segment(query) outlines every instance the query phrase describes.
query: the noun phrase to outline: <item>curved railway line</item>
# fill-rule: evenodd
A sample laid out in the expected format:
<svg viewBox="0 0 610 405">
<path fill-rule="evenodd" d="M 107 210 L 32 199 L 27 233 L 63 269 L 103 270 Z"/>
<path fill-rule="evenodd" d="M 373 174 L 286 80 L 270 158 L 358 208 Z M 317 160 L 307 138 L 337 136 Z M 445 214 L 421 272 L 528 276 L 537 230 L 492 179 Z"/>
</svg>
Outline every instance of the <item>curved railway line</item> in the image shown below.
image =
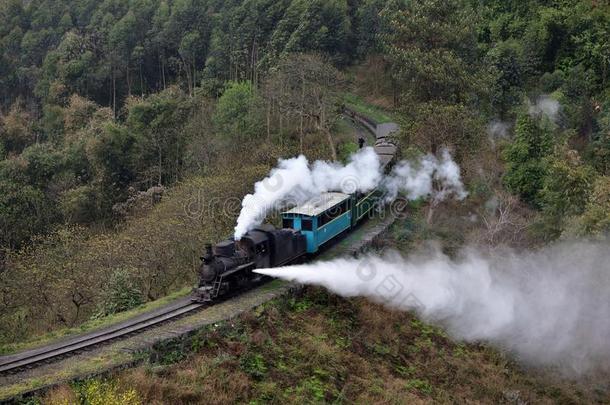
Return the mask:
<svg viewBox="0 0 610 405">
<path fill-rule="evenodd" d="M 40 363 L 45 363 L 104 344 L 123 337 L 131 335 L 194 311 L 206 305 L 199 303 L 194 303 L 188 298 L 179 300 L 166 307 L 133 318 L 127 321 L 99 330 L 67 339 L 39 348 L 22 352 L 8 356 L 0 357 L 0 374 L 16 372 L 24 368 L 29 368 Z"/>
<path fill-rule="evenodd" d="M 166 306 L 150 312 L 142 314 L 123 322 L 91 332 L 58 341 L 48 345 L 10 355 L 0 357 L 0 375 L 13 374 L 28 369 L 73 355 L 116 340 L 139 333 L 145 330 L 179 318 L 209 305 L 205 304 L 192 302 L 190 296 L 176 301 Z M 398 128 L 395 123 L 378 124 L 363 115 L 345 107 L 344 114 L 373 134 L 378 141 L 383 140 Z M 382 160 L 389 158 L 382 152 L 380 156 Z"/>
</svg>

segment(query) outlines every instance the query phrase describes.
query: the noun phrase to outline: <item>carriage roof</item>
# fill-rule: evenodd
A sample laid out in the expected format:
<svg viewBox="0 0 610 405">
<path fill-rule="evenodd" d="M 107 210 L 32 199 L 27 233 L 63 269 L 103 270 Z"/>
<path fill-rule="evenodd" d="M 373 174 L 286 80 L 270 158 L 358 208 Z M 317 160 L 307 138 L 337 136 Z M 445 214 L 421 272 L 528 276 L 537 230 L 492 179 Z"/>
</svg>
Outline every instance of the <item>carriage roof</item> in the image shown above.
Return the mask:
<svg viewBox="0 0 610 405">
<path fill-rule="evenodd" d="M 350 195 L 337 192 L 327 192 L 321 194 L 298 206 L 293 208 L 290 210 L 283 213 L 284 214 L 289 214 L 311 216 L 317 216 L 329 209 L 341 203 L 350 198 Z"/>
</svg>

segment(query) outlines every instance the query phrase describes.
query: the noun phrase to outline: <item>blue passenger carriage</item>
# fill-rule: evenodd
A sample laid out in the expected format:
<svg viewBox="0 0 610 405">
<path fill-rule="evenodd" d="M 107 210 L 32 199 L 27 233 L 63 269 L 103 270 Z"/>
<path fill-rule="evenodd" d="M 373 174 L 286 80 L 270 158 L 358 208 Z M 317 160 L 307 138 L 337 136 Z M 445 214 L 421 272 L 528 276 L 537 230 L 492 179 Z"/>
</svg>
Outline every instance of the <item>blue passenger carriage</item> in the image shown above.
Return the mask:
<svg viewBox="0 0 610 405">
<path fill-rule="evenodd" d="M 325 243 L 334 237 L 351 228 L 351 209 L 352 199 L 350 195 L 336 192 L 331 192 L 318 195 L 307 202 L 288 211 L 282 214 L 283 228 L 289 228 L 300 230 L 302 234 L 306 236 L 307 246 L 307 253 L 314 253 Z"/>
<path fill-rule="evenodd" d="M 375 190 L 366 194 L 347 194 L 336 192 L 327 192 L 315 197 L 307 202 L 282 214 L 282 227 L 298 230 L 306 237 L 307 245 L 307 253 L 315 253 L 322 246 L 335 237 L 356 225 L 362 219 L 372 211 L 379 198 L 379 192 Z"/>
</svg>

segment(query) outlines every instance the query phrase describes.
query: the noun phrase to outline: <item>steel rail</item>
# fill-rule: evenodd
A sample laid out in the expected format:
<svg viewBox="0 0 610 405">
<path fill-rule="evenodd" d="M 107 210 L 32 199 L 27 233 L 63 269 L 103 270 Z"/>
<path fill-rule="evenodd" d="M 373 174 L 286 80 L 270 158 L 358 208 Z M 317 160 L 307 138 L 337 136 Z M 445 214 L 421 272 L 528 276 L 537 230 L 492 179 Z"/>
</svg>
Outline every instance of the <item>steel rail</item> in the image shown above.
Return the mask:
<svg viewBox="0 0 610 405">
<path fill-rule="evenodd" d="M 12 355 L 0 357 L 0 374 L 8 373 L 40 363 L 59 358 L 63 356 L 109 342 L 115 339 L 137 332 L 183 315 L 205 306 L 200 303 L 193 303 L 190 299 L 180 301 L 164 308 L 134 318 L 130 320 L 101 330 L 67 339 L 52 345 L 48 345 L 37 349 L 30 350 Z"/>
</svg>

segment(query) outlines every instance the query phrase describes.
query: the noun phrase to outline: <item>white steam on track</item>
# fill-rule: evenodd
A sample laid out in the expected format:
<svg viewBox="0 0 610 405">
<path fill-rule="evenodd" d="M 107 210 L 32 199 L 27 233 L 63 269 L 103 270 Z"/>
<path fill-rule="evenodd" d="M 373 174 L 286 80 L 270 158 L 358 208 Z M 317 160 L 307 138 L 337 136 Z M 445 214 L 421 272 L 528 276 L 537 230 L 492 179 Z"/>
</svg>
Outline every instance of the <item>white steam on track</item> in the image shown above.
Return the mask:
<svg viewBox="0 0 610 405">
<path fill-rule="evenodd" d="M 259 273 L 305 284 L 319 285 L 345 297 L 362 296 L 399 310 L 413 310 L 425 320 L 443 326 L 453 337 L 470 341 L 484 341 L 513 353 L 524 363 L 540 366 L 559 366 L 567 374 L 579 374 L 599 368 L 608 368 L 610 360 L 610 251 L 605 243 L 565 242 L 535 252 L 521 253 L 510 251 L 490 256 L 473 249 L 464 250 L 458 259 L 451 259 L 438 251 L 404 258 L 395 253 L 358 259 L 353 258 L 255 271 Z"/>
<path fill-rule="evenodd" d="M 436 202 L 453 195 L 460 199 L 466 196 L 460 177 L 460 169 L 452 159 L 448 151 L 443 151 L 440 159 L 430 154 L 414 161 L 400 161 L 388 176 L 384 176 L 379 158 L 372 147 L 366 147 L 353 154 L 345 165 L 323 161 L 316 161 L 310 164 L 304 155 L 289 159 L 280 159 L 277 167 L 272 169 L 268 177 L 256 183 L 254 193 L 245 196 L 235 229 L 234 237 L 237 241 L 247 232 L 261 224 L 270 211 L 300 204 L 324 192 L 331 191 L 338 191 L 346 193 L 367 192 L 380 186 L 386 195 L 385 201 L 390 201 L 402 193 L 409 199 L 431 196 Z"/>
</svg>

